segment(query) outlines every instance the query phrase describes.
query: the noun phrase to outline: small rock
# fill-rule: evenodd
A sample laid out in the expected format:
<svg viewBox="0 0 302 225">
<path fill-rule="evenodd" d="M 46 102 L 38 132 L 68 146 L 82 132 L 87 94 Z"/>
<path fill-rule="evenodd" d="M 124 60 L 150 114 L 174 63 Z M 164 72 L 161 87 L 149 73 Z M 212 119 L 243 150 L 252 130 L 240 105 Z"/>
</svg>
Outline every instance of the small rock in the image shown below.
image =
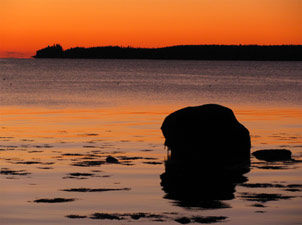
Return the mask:
<svg viewBox="0 0 302 225">
<path fill-rule="evenodd" d="M 185 217 L 180 217 L 182 218 L 175 219 L 175 221 L 182 224 L 186 224 L 191 223 L 191 220 L 189 218 Z"/>
<path fill-rule="evenodd" d="M 109 163 L 119 163 L 118 159 L 115 158 L 111 156 L 109 156 L 106 158 L 106 162 Z"/>
<path fill-rule="evenodd" d="M 292 154 L 290 150 L 284 149 L 267 149 L 265 150 L 259 150 L 252 153 L 252 155 L 256 157 L 258 159 L 268 161 L 281 161 L 292 160 L 291 155 Z"/>
</svg>

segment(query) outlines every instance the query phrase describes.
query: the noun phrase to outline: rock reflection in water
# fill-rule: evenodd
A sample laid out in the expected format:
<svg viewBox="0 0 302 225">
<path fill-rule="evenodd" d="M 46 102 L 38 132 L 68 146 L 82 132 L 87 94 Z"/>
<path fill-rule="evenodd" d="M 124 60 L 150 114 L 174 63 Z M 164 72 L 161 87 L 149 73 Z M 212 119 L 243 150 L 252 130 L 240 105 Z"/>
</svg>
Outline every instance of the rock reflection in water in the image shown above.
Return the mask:
<svg viewBox="0 0 302 225">
<path fill-rule="evenodd" d="M 247 181 L 247 178 L 243 175 L 249 171 L 249 162 L 245 164 L 245 166 L 238 170 L 229 170 L 231 169 L 217 166 L 216 168 L 212 167 L 197 166 L 193 164 L 178 165 L 176 171 L 172 162 L 167 161 L 165 166 L 166 170 L 161 176 L 161 184 L 166 194 L 164 198 L 174 200 L 176 205 L 183 207 L 197 207 L 207 209 L 229 208 L 231 206 L 221 201 L 234 199 L 235 188 L 237 184 L 241 184 Z"/>
</svg>

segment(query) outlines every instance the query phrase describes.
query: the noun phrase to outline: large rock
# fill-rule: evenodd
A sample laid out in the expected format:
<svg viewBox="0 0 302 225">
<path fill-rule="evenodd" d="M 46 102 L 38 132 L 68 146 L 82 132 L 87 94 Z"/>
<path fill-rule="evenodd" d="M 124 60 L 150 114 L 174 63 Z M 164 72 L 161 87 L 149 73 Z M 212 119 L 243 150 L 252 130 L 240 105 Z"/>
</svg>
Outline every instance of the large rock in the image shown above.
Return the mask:
<svg viewBox="0 0 302 225">
<path fill-rule="evenodd" d="M 167 116 L 164 121 L 161 128 L 164 136 L 166 140 L 165 144 L 171 151 L 170 159 L 174 161 L 185 161 L 189 162 L 194 161 L 198 161 L 204 164 L 213 164 L 228 163 L 246 161 L 250 161 L 250 149 L 251 145 L 249 131 L 241 124 L 237 120 L 232 110 L 223 106 L 215 104 L 208 104 L 200 106 L 183 108 Z"/>
</svg>

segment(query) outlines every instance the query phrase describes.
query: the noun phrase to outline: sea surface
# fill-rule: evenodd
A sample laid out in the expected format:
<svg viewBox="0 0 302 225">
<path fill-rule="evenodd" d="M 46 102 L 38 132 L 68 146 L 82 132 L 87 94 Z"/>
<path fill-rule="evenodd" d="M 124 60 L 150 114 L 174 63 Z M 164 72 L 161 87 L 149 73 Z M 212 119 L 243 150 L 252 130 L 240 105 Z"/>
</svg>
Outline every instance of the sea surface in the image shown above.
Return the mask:
<svg viewBox="0 0 302 225">
<path fill-rule="evenodd" d="M 124 60 L 58 59 L 0 59 L 0 225 L 73 224 L 177 224 L 188 222 L 195 223 L 265 225 L 269 224 L 286 225 L 302 224 L 302 62 L 205 61 Z M 247 181 L 237 184 L 233 197 L 226 199 L 196 199 L 198 203 L 184 200 L 162 190 L 160 175 L 165 171 L 164 162 L 167 156 L 163 136 L 160 129 L 163 120 L 169 113 L 187 106 L 201 105 L 209 103 L 217 103 L 231 108 L 240 122 L 250 130 L 252 145 L 251 152 L 261 149 L 290 149 L 293 154 L 293 160 L 284 162 L 267 162 L 251 157 L 251 171 L 245 175 Z M 109 155 L 118 159 L 120 163 L 109 163 L 105 161 Z M 203 173 L 198 177 L 203 183 Z"/>
</svg>

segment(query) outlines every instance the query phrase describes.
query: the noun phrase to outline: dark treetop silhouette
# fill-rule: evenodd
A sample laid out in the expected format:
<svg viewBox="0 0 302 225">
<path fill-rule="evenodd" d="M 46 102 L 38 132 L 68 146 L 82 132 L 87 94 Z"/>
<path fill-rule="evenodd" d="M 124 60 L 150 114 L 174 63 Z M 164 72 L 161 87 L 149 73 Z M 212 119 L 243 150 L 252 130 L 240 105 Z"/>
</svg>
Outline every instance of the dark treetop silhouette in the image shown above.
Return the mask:
<svg viewBox="0 0 302 225">
<path fill-rule="evenodd" d="M 138 48 L 113 46 L 97 47 L 86 48 L 78 47 L 65 50 L 58 44 L 50 46 L 37 51 L 34 58 L 87 58 L 110 59 L 164 59 L 187 60 L 249 60 L 292 61 L 298 61 L 302 60 L 302 45 L 277 45 L 273 46 L 245 45 L 187 45 L 158 48 Z"/>
<path fill-rule="evenodd" d="M 205 208 L 216 208 L 227 207 L 218 200 L 233 199 L 236 184 L 247 181 L 243 174 L 249 172 L 250 160 L 250 149 L 251 145 L 249 131 L 241 124 L 236 119 L 231 109 L 215 104 L 209 104 L 200 106 L 183 108 L 167 116 L 164 121 L 161 128 L 164 136 L 166 140 L 165 144 L 168 148 L 168 158 L 165 165 L 165 172 L 161 175 L 163 190 L 167 193 L 166 198 L 177 200 L 177 204 L 183 206 L 195 206 Z"/>
</svg>

